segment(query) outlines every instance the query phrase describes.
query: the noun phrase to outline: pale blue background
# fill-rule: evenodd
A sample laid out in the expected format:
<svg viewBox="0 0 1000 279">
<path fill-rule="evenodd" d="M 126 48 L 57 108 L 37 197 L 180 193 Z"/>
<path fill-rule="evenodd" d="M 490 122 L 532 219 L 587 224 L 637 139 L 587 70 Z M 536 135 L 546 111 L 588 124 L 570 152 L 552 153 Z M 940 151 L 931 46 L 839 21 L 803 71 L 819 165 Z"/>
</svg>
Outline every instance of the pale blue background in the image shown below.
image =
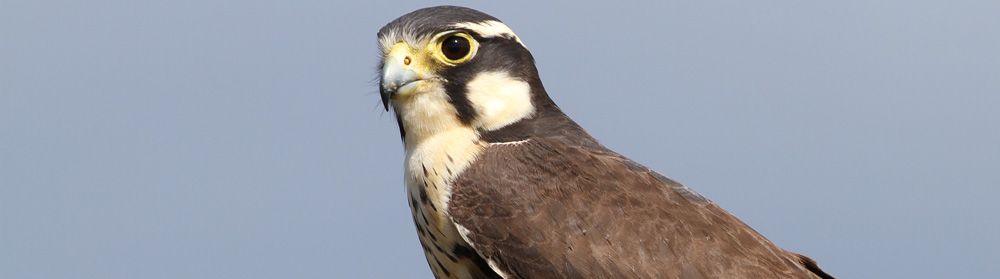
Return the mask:
<svg viewBox="0 0 1000 279">
<path fill-rule="evenodd" d="M 402 149 L 392 115 L 382 112 L 373 81 L 377 59 L 375 32 L 385 23 L 414 9 L 436 4 L 405 1 L 360 3 L 277 1 L 4 1 L 0 2 L 0 278 L 432 278 L 416 239 L 402 184 Z M 574 3 L 488 1 L 464 3 L 507 21 L 533 52 L 547 89 L 559 105 L 607 146 L 700 191 L 786 249 L 813 256 L 825 270 L 841 278 L 974 278 L 1000 275 L 1000 19 L 998 2 L 837 1 L 833 3 L 748 2 L 679 4 L 618 1 Z"/>
</svg>

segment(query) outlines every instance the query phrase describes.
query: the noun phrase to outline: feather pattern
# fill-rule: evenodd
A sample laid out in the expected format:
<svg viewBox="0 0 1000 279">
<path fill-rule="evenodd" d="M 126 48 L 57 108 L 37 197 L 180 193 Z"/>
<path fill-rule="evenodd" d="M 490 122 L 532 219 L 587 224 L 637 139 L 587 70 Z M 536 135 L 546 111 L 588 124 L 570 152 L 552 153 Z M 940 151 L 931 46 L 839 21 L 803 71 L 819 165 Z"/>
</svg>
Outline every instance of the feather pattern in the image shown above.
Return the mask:
<svg viewBox="0 0 1000 279">
<path fill-rule="evenodd" d="M 464 228 L 465 237 L 479 253 L 509 279 L 518 278 L 831 278 L 813 272 L 804 262 L 812 262 L 807 258 L 781 249 L 714 203 L 690 198 L 643 167 L 620 155 L 609 151 L 542 138 L 533 138 L 523 143 L 514 145 L 494 145 L 486 149 L 479 159 L 454 181 L 449 211 L 453 221 Z"/>
</svg>

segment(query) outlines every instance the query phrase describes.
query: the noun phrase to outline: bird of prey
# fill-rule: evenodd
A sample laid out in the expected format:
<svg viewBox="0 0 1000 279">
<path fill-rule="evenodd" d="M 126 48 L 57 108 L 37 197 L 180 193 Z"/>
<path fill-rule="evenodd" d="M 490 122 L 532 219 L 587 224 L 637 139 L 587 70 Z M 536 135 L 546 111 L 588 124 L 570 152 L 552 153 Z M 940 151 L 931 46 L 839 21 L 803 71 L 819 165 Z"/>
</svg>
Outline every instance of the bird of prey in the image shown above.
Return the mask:
<svg viewBox="0 0 1000 279">
<path fill-rule="evenodd" d="M 380 94 L 386 110 L 393 109 L 405 149 L 405 186 L 420 242 L 433 273 L 438 278 L 832 278 L 805 256 L 783 250 L 708 199 L 693 190 L 604 147 L 565 114 L 548 96 L 541 82 L 531 54 L 517 35 L 497 18 L 466 7 L 440 6 L 417 10 L 391 21 L 377 32 L 381 58 Z"/>
</svg>

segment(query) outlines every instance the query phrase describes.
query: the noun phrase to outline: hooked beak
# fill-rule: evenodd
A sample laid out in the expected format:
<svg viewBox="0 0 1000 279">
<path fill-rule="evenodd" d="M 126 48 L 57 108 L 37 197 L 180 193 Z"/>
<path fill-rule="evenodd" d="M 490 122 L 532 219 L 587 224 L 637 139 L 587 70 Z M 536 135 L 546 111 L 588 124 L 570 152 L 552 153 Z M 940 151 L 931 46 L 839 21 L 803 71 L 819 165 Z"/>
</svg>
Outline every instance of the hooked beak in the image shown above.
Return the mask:
<svg viewBox="0 0 1000 279">
<path fill-rule="evenodd" d="M 405 43 L 396 43 L 384 60 L 383 68 L 381 70 L 380 94 L 385 109 L 388 110 L 390 100 L 399 97 L 411 94 L 418 89 L 419 84 L 425 79 L 436 77 L 432 75 L 426 74 L 424 68 L 419 65 L 420 64 Z"/>
</svg>

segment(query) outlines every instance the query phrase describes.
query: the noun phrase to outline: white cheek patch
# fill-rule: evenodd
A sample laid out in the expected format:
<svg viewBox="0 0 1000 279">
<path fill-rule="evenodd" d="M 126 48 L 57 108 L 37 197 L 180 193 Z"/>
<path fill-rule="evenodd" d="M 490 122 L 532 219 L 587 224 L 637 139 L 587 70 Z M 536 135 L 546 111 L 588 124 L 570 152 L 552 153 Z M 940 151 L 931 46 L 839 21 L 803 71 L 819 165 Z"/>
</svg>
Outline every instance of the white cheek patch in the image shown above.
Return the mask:
<svg viewBox="0 0 1000 279">
<path fill-rule="evenodd" d="M 482 22 L 475 23 L 473 22 L 467 22 L 454 24 L 453 27 L 470 30 L 484 37 L 508 37 L 512 38 L 517 42 L 526 48 L 524 44 L 508 26 L 498 21 L 489 20 Z"/>
<path fill-rule="evenodd" d="M 488 130 L 495 130 L 531 116 L 535 111 L 531 99 L 530 87 L 527 82 L 514 78 L 503 72 L 484 72 L 475 76 L 467 85 L 467 97 L 476 110 L 477 114 L 472 126 Z"/>
</svg>

